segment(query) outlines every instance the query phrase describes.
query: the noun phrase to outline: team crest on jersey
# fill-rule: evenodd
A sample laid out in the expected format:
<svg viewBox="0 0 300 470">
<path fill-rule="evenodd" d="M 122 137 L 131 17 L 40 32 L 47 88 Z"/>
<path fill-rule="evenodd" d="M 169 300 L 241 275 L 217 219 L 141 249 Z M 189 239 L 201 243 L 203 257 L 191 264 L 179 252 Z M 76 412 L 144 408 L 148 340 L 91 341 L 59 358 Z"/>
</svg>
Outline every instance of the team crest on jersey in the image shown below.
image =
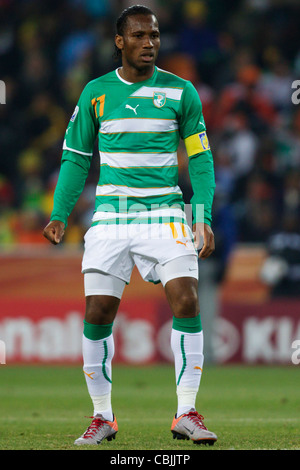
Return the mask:
<svg viewBox="0 0 300 470">
<path fill-rule="evenodd" d="M 154 92 L 153 95 L 153 102 L 156 107 L 160 108 L 164 106 L 166 102 L 166 93 L 162 92 Z"/>
<path fill-rule="evenodd" d="M 72 115 L 70 119 L 71 122 L 74 122 L 79 110 L 79 108 L 80 107 L 76 106 Z"/>
</svg>

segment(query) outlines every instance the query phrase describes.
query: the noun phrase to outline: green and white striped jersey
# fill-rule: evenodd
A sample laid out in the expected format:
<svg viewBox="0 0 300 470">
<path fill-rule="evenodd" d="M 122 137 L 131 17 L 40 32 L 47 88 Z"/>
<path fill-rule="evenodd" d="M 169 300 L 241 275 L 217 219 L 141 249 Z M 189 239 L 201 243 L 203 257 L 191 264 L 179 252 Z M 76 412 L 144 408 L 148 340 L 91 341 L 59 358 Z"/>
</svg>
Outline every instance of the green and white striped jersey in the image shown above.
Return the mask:
<svg viewBox="0 0 300 470">
<path fill-rule="evenodd" d="M 95 142 L 98 136 L 100 159 L 100 176 L 96 191 L 96 199 L 95 212 L 111 212 L 122 213 L 155 209 L 165 207 L 183 207 L 183 197 L 178 182 L 178 170 L 177 151 L 180 139 L 185 140 L 188 156 L 203 158 L 208 161 L 213 173 L 212 155 L 206 135 L 201 103 L 197 91 L 191 83 L 175 75 L 155 67 L 154 75 L 146 81 L 135 83 L 130 83 L 121 78 L 117 69 L 88 83 L 82 93 L 67 128 L 64 141 L 62 161 L 71 160 L 83 166 L 92 158 Z M 198 171 L 194 171 L 196 180 Z M 198 180 L 193 186 L 197 187 Z M 212 200 L 207 204 L 211 206 Z"/>
</svg>

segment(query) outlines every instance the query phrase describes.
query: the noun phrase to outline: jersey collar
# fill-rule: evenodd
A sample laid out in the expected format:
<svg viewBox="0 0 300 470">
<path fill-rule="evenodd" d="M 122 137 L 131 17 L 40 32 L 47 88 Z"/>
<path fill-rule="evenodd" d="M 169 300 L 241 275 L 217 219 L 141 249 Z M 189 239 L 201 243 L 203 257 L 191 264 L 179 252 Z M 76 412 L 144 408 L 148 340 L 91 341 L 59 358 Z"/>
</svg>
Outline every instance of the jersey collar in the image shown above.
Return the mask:
<svg viewBox="0 0 300 470">
<path fill-rule="evenodd" d="M 154 72 L 153 75 L 146 80 L 139 82 L 131 82 L 127 81 L 120 76 L 119 72 L 119 68 L 115 69 L 115 73 L 116 73 L 118 79 L 124 83 L 128 85 L 134 85 L 141 84 L 150 80 L 154 77 L 157 71 L 157 67 L 155 66 Z"/>
</svg>

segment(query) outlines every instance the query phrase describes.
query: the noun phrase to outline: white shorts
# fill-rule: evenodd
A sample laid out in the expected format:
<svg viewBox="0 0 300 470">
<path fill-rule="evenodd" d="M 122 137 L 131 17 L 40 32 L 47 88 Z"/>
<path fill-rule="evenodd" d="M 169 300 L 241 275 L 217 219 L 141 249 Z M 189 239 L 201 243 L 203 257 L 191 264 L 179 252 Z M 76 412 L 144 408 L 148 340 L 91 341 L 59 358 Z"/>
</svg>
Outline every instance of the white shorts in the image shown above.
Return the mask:
<svg viewBox="0 0 300 470">
<path fill-rule="evenodd" d="M 92 226 L 87 232 L 84 238 L 84 253 L 82 263 L 82 272 L 100 272 L 113 275 L 128 284 L 135 264 L 143 279 L 155 283 L 161 281 L 156 269 L 156 265 L 163 265 L 172 260 L 189 255 L 194 257 L 197 263 L 198 257 L 194 244 L 193 235 L 189 226 L 175 218 L 172 222 L 154 223 L 142 223 L 142 216 L 141 223 L 121 223 L 117 224 L 103 223 Z"/>
<path fill-rule="evenodd" d="M 85 296 L 98 295 L 109 295 L 121 299 L 126 283 L 125 281 L 113 275 L 96 271 L 92 272 L 86 272 L 84 275 L 84 282 Z M 198 280 L 198 261 L 196 256 L 192 255 L 186 255 L 172 260 L 163 265 L 157 264 L 154 269 L 163 286 L 165 286 L 167 282 L 173 279 L 181 277 L 192 277 Z"/>
</svg>

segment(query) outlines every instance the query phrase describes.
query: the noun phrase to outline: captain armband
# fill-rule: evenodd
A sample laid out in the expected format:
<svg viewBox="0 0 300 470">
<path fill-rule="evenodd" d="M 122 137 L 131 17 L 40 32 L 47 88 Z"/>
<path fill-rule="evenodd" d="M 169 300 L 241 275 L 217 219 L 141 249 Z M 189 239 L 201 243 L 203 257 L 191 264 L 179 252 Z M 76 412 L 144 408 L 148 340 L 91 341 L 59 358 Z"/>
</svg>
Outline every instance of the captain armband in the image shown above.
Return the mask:
<svg viewBox="0 0 300 470">
<path fill-rule="evenodd" d="M 210 149 L 210 147 L 206 132 L 204 131 L 201 132 L 190 136 L 185 139 L 184 140 L 188 157 L 190 157 L 198 153 L 204 152 Z"/>
</svg>

